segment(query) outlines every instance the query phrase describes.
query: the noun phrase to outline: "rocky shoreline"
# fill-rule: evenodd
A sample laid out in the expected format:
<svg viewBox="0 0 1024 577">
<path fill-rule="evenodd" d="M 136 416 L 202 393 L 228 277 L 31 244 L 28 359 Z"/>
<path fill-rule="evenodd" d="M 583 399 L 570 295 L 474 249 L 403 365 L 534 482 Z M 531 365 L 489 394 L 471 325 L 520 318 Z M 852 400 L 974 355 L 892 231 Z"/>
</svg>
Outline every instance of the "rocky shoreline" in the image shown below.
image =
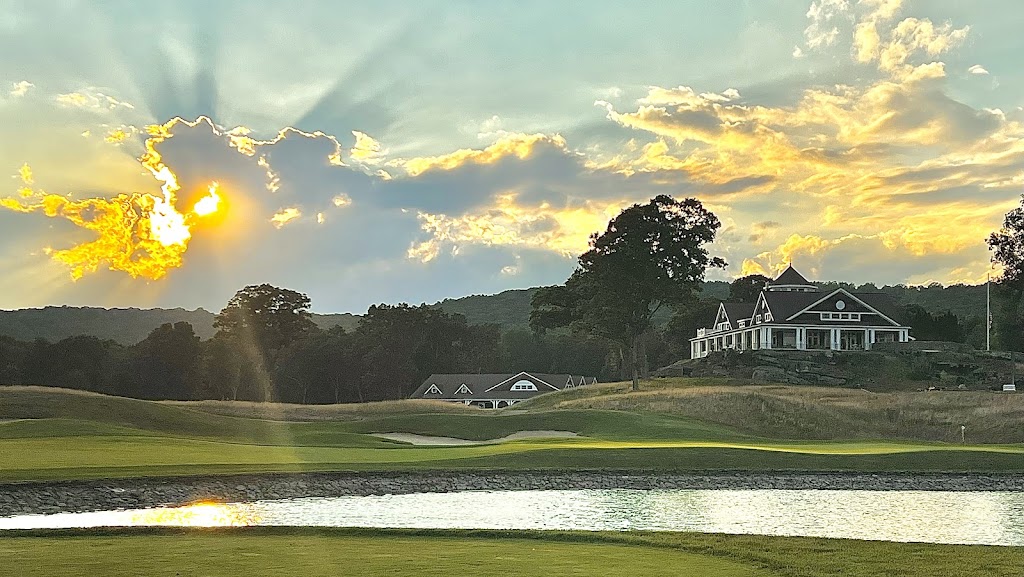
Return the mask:
<svg viewBox="0 0 1024 577">
<path fill-rule="evenodd" d="M 1009 474 L 821 473 L 708 472 L 704 473 L 655 473 L 628 471 L 548 471 L 496 472 L 433 471 L 398 473 L 288 473 L 217 476 L 125 479 L 88 481 L 37 482 L 0 484 L 0 517 L 29 514 L 44 514 L 172 506 L 205 500 L 236 502 L 277 499 L 488 490 L 617 489 L 786 489 L 972 491 L 1024 491 L 1024 477 Z"/>
</svg>

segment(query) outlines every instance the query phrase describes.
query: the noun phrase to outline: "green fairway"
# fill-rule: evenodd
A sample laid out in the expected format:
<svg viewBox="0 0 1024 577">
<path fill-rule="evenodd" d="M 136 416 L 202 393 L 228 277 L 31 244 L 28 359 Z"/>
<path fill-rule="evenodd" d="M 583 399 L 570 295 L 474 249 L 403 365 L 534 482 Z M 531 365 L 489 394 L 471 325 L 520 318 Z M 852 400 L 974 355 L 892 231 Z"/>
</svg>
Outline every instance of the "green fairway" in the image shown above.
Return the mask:
<svg viewBox="0 0 1024 577">
<path fill-rule="evenodd" d="M 347 409 L 347 418 L 334 420 L 288 421 L 225 415 L 203 411 L 195 407 L 34 388 L 2 388 L 0 396 L 0 454 L 0 481 L 8 481 L 280 471 L 449 469 L 638 469 L 672 471 L 733 469 L 750 470 L 957 471 L 1024 471 L 1024 446 L 1013 444 L 966 445 L 915 440 L 804 440 L 756 436 L 731 427 L 673 414 L 589 408 L 553 409 L 547 407 L 519 412 L 456 411 L 438 413 L 382 410 L 375 406 Z M 415 446 L 374 437 L 372 433 L 409 433 L 486 441 L 521 431 L 570 431 L 581 435 L 575 438 L 522 440 L 466 446 Z"/>
<path fill-rule="evenodd" d="M 167 576 L 304 575 L 312 577 L 334 575 L 498 575 L 507 576 L 595 575 L 691 576 L 767 576 L 814 577 L 825 575 L 864 576 L 1017 576 L 1024 563 L 1022 548 L 909 544 L 822 539 L 668 533 L 621 533 L 375 530 L 292 528 L 248 528 L 225 530 L 176 530 L 140 529 L 43 532 L 18 532 L 0 537 L 0 571 L 17 576 Z"/>
</svg>

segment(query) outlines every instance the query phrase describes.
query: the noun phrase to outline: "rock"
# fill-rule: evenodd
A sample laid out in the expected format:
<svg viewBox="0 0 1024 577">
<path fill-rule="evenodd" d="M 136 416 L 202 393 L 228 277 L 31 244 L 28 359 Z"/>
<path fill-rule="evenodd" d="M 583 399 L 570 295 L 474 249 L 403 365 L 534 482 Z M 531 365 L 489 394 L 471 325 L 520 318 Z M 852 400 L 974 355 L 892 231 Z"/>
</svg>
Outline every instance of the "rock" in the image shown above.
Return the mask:
<svg viewBox="0 0 1024 577">
<path fill-rule="evenodd" d="M 754 383 L 761 384 L 781 383 L 786 381 L 786 371 L 776 366 L 757 366 L 752 370 L 751 378 Z"/>
</svg>

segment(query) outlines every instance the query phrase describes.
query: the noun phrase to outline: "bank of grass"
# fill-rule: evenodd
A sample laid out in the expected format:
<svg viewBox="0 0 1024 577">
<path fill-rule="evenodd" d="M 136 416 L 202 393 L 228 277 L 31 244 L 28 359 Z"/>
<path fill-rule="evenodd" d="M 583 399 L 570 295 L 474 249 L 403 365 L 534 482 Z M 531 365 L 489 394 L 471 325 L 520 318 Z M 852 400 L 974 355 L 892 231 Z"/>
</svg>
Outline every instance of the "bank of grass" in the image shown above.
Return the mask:
<svg viewBox="0 0 1024 577">
<path fill-rule="evenodd" d="M 236 416 L 207 411 L 209 404 L 169 404 L 33 387 L 0 387 L 0 469 L 0 482 L 88 478 L 296 471 L 369 471 L 475 469 L 626 469 L 672 471 L 712 470 L 987 471 L 1024 471 L 1024 445 L 956 443 L 887 438 L 883 436 L 811 437 L 801 434 L 796 424 L 774 436 L 756 432 L 786 416 L 791 420 L 801 413 L 784 403 L 794 404 L 809 415 L 817 410 L 819 424 L 833 412 L 841 430 L 843 410 L 868 413 L 865 419 L 886 420 L 870 413 L 856 391 L 784 387 L 744 387 L 688 381 L 647 383 L 641 393 L 624 392 L 624 385 L 600 385 L 538 397 L 514 410 L 494 412 L 444 406 L 436 413 L 436 404 L 397 404 L 395 412 L 381 408 L 323 408 L 349 416 L 339 420 L 273 420 L 237 416 L 246 405 L 232 404 Z M 573 431 L 582 437 L 570 439 L 535 439 L 462 447 L 416 447 L 375 437 L 370 434 L 399 432 L 482 440 L 495 439 L 523 430 Z M 779 406 L 769 404 L 769 398 L 788 399 Z M 974 428 L 969 428 L 968 441 L 974 440 Z M 1000 420 L 1014 412 L 997 413 Z"/>
<path fill-rule="evenodd" d="M 0 536 L 0 567 L 14 576 L 73 576 L 274 575 L 291 574 L 315 577 L 331 575 L 502 575 L 506 576 L 613 575 L 739 577 L 815 577 L 840 574 L 847 577 L 916 576 L 1018 576 L 1024 563 L 1024 549 L 1011 547 L 959 546 L 803 538 L 680 533 L 335 529 L 317 528 L 248 528 L 240 529 L 116 529 L 102 530 L 13 532 Z"/>
<path fill-rule="evenodd" d="M 644 382 L 641 391 L 633 392 L 623 383 L 602 384 L 536 397 L 518 408 L 530 411 L 557 410 L 612 410 L 649 412 L 680 417 L 695 418 L 729 427 L 747 434 L 771 438 L 804 439 L 898 439 L 953 442 L 961 441 L 961 425 L 965 426 L 968 443 L 1024 443 L 1024 394 L 1007 394 L 989 391 L 914 391 L 872 392 L 860 389 L 781 385 L 740 385 L 729 379 L 666 378 Z"/>
</svg>

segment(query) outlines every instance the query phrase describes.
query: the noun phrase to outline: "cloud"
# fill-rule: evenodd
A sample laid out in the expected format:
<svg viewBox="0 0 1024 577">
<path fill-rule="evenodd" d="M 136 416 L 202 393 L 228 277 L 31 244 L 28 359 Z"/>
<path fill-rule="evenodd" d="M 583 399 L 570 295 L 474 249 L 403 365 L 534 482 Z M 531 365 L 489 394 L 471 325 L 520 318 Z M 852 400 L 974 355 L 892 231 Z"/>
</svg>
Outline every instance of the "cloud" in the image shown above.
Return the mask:
<svg viewBox="0 0 1024 577">
<path fill-rule="evenodd" d="M 532 134 L 506 134 L 494 143 L 483 149 L 461 149 L 444 155 L 429 157 L 420 157 L 393 161 L 390 165 L 404 169 L 408 175 L 414 177 L 430 171 L 443 171 L 452 170 L 468 164 L 473 165 L 490 165 L 512 155 L 522 160 L 530 156 L 541 143 L 561 149 L 566 149 L 566 141 L 560 135 Z"/>
<path fill-rule="evenodd" d="M 352 159 L 362 162 L 372 162 L 377 159 L 386 154 L 386 150 L 382 148 L 381 144 L 370 136 L 360 131 L 352 131 L 355 141 L 350 150 L 350 155 Z"/>
<path fill-rule="evenodd" d="M 849 6 L 849 0 L 815 0 L 810 6 L 806 15 L 810 22 L 804 32 L 805 40 L 808 47 L 815 48 L 833 45 L 839 36 L 839 29 L 836 25 L 837 21 L 846 17 Z"/>
<path fill-rule="evenodd" d="M 976 75 L 989 75 L 989 71 L 980 65 L 976 64 L 968 68 L 968 73 Z"/>
<path fill-rule="evenodd" d="M 12 88 L 9 93 L 11 97 L 22 97 L 26 95 L 35 85 L 25 80 L 14 83 Z"/>
<path fill-rule="evenodd" d="M 94 88 L 88 88 L 75 92 L 59 94 L 53 99 L 60 105 L 66 107 L 73 107 L 96 110 L 112 110 L 123 109 L 134 110 L 135 107 L 130 103 L 119 100 L 112 96 L 103 93 Z"/>
<path fill-rule="evenodd" d="M 301 217 L 302 215 L 301 211 L 295 207 L 290 207 L 281 210 L 273 215 L 270 219 L 275 228 L 280 229 L 289 223 Z"/>
</svg>

